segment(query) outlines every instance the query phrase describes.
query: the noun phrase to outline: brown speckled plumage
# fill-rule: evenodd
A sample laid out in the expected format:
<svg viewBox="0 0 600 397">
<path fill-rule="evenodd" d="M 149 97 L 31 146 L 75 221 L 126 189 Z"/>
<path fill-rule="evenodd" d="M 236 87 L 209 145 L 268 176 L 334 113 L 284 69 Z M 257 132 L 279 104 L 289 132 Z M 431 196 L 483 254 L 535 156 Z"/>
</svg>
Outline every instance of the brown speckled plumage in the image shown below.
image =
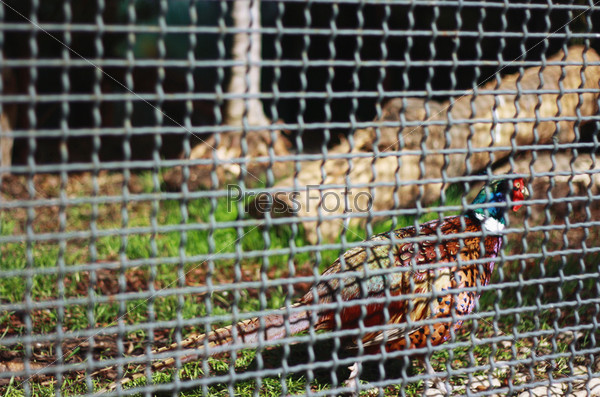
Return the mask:
<svg viewBox="0 0 600 397">
<path fill-rule="evenodd" d="M 481 230 L 479 222 L 468 217 L 463 218 L 465 225 L 461 227 L 461 217 L 447 217 L 443 222 L 433 220 L 420 226 L 418 236 L 414 226 L 394 231 L 395 238 L 401 241 L 392 246 L 390 253 L 389 234 L 382 234 L 372 238 L 373 247 L 352 249 L 324 272 L 322 276 L 352 274 L 347 277 L 337 277 L 317 284 L 318 303 L 334 303 L 339 295 L 346 303 L 355 299 L 374 298 L 385 298 L 386 287 L 393 299 L 387 306 L 384 302 L 366 305 L 366 314 L 361 317 L 361 310 L 363 303 L 345 307 L 339 312 L 343 329 L 353 329 L 358 327 L 361 318 L 365 327 L 372 327 L 385 324 L 385 312 L 387 308 L 388 324 L 405 324 L 386 332 L 385 350 L 392 351 L 408 347 L 412 348 L 425 347 L 429 336 L 432 345 L 437 345 L 449 339 L 452 328 L 457 329 L 462 323 L 460 317 L 472 311 L 479 294 L 472 289 L 455 294 L 450 290 L 488 285 L 494 266 L 494 260 L 502 245 L 502 236 L 488 234 L 483 241 L 481 236 L 467 237 L 460 240 L 451 236 L 457 233 L 473 233 Z M 379 351 L 384 336 L 381 331 L 366 334 L 362 339 L 363 346 L 368 350 Z M 320 312 L 316 329 L 334 329 L 335 310 Z M 416 322 L 428 319 L 443 319 L 449 319 L 431 326 L 408 327 L 407 321 Z M 301 299 L 302 304 L 311 304 L 314 300 L 314 293 L 310 292 Z M 416 242 L 402 242 L 401 240 L 417 236 L 426 239 Z M 491 259 L 482 265 L 469 262 L 483 257 Z M 408 294 L 419 296 L 410 300 L 399 298 Z M 452 310 L 459 320 L 451 323 Z M 395 272 L 385 271 L 393 267 L 399 269 Z M 372 276 L 364 276 L 366 268 Z M 436 298 L 431 297 L 435 290 Z M 439 228 L 440 237 L 436 234 Z M 341 271 L 345 263 L 345 271 Z"/>
<path fill-rule="evenodd" d="M 438 345 L 448 340 L 463 323 L 462 317 L 472 312 L 479 297 L 478 288 L 489 283 L 502 242 L 500 231 L 504 227 L 506 196 L 510 196 L 515 211 L 521 206 L 515 202 L 525 199 L 528 193 L 522 179 L 496 181 L 479 193 L 473 204 L 498 203 L 496 207 L 470 209 L 465 216 L 453 216 L 424 223 L 417 228 L 408 227 L 374 236 L 365 245 L 349 250 L 323 273 L 318 283 L 293 306 L 289 318 L 276 314 L 262 317 L 263 329 L 260 319 L 256 318 L 214 331 L 207 335 L 199 335 L 161 350 L 196 347 L 184 361 L 189 361 L 200 356 L 210 356 L 212 347 L 236 344 L 256 344 L 261 337 L 266 340 L 275 340 L 307 330 L 312 326 L 317 330 L 334 330 L 339 315 L 339 329 L 356 329 L 362 326 L 368 330 L 359 341 L 351 340 L 348 344 L 353 347 L 360 342 L 367 353 L 377 353 L 384 349 L 389 351 Z M 154 371 L 175 363 L 172 358 L 152 364 Z M 143 375 L 135 374 L 120 382 L 124 383 Z M 358 371 L 354 368 L 351 377 L 353 381 Z M 203 352 L 206 342 L 209 350 Z M 423 320 L 430 320 L 428 324 L 422 324 Z"/>
</svg>

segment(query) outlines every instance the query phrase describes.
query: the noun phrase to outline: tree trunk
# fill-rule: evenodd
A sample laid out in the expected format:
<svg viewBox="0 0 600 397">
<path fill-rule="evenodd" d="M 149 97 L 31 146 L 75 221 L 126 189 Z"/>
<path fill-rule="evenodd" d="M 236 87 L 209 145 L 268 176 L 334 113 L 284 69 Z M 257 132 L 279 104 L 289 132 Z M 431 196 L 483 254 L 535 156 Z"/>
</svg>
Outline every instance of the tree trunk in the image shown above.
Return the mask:
<svg viewBox="0 0 600 397">
<path fill-rule="evenodd" d="M 261 35 L 259 31 L 261 26 L 260 17 L 260 0 L 235 0 L 233 4 L 232 15 L 234 28 L 241 31 L 234 36 L 232 51 L 232 59 L 237 64 L 232 67 L 231 78 L 227 88 L 227 94 L 235 94 L 235 98 L 228 100 L 224 112 L 224 124 L 231 127 L 231 131 L 210 137 L 194 147 L 190 154 L 190 159 L 208 159 L 229 160 L 242 158 L 246 161 L 242 164 L 224 162 L 217 166 L 199 166 L 191 168 L 189 178 L 186 182 L 191 190 L 200 187 L 214 187 L 211 175 L 215 172 L 220 183 L 231 178 L 240 178 L 243 169 L 247 180 L 254 182 L 261 180 L 261 175 L 268 169 L 278 178 L 289 173 L 290 164 L 273 161 L 272 165 L 267 162 L 255 162 L 254 158 L 271 156 L 270 147 L 276 156 L 289 155 L 290 142 L 280 131 L 267 129 L 271 122 L 264 113 L 262 102 L 259 97 L 260 89 Z M 183 180 L 181 169 L 176 168 L 164 174 L 165 181 L 171 189 L 179 189 Z M 265 127 L 265 129 L 242 132 L 244 126 Z M 247 153 L 242 153 L 242 139 L 246 141 Z"/>
<path fill-rule="evenodd" d="M 232 54 L 233 61 L 241 64 L 233 67 L 230 81 L 227 90 L 229 94 L 235 94 L 240 97 L 229 100 L 225 112 L 225 124 L 233 126 L 241 126 L 244 115 L 248 116 L 248 124 L 253 126 L 266 125 L 270 122 L 264 114 L 262 103 L 257 96 L 260 92 L 260 69 L 258 65 L 261 60 L 261 35 L 259 31 L 261 26 L 260 13 L 260 0 L 236 0 L 233 4 L 232 18 L 235 29 L 250 29 L 250 33 L 242 32 L 235 34 L 233 41 Z"/>
</svg>

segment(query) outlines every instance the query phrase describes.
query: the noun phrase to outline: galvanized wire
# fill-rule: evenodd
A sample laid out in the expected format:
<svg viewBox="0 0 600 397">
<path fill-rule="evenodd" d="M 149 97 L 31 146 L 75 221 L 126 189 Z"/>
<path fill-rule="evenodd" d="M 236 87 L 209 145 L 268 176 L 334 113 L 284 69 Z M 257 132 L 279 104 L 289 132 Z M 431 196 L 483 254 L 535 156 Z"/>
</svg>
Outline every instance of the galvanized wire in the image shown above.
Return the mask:
<svg viewBox="0 0 600 397">
<path fill-rule="evenodd" d="M 11 166 L 0 165 L 0 289 L 17 280 L 23 298 L 0 297 L 2 358 L 23 364 L 0 371 L 0 391 L 18 390 L 30 396 L 48 385 L 55 395 L 92 394 L 98 390 L 96 371 L 113 366 L 118 380 L 140 365 L 147 379 L 132 388 L 117 386 L 116 395 L 165 393 L 243 394 L 238 385 L 253 381 L 254 388 L 246 394 L 267 395 L 275 382 L 281 394 L 334 395 L 349 390 L 344 383 L 345 368 L 358 361 L 360 377 L 374 361 L 377 374 L 369 380 L 380 396 L 422 393 L 432 379 L 414 359 L 419 356 L 436 365 L 447 386 L 464 384 L 468 395 L 518 394 L 563 385 L 562 393 L 596 392 L 600 389 L 597 346 L 600 280 L 598 233 L 597 136 L 600 117 L 583 109 L 590 94 L 599 107 L 600 86 L 587 86 L 585 71 L 598 67 L 597 3 L 534 4 L 530 2 L 321 0 L 184 2 L 159 1 L 151 7 L 140 1 L 116 3 L 97 0 L 87 15 L 73 0 L 54 4 L 31 0 L 25 3 L 0 1 L 1 113 L 9 118 L 11 106 L 19 113 L 0 134 L 15 142 Z M 497 180 L 504 161 L 512 177 L 525 177 L 529 190 L 539 193 L 525 202 L 524 216 L 501 232 L 506 249 L 500 252 L 494 282 L 466 288 L 489 300 L 464 317 L 466 326 L 444 345 L 365 356 L 362 338 L 371 332 L 394 329 L 394 325 L 367 326 L 367 305 L 378 304 L 386 321 L 399 301 L 413 308 L 419 291 L 395 297 L 388 288 L 381 297 L 360 296 L 361 315 L 356 329 L 342 329 L 342 310 L 351 305 L 341 299 L 308 303 L 313 326 L 306 333 L 269 342 L 261 332 L 257 343 L 210 348 L 223 356 L 222 368 L 204 359 L 193 377 L 188 372 L 186 348 L 155 352 L 172 341 L 181 344 L 191 331 L 208 333 L 216 327 L 258 317 L 264 330 L 266 316 L 277 312 L 287 319 L 300 310 L 292 304 L 322 281 L 348 279 L 323 273 L 335 251 L 345 269 L 344 251 L 390 244 L 356 239 L 374 236 L 382 218 L 389 221 L 386 233 L 405 225 L 419 227 L 422 220 L 492 205 L 471 206 L 467 194 L 486 182 Z M 223 201 L 231 198 L 227 177 L 248 197 L 299 192 L 306 188 L 303 174 L 313 164 L 319 164 L 312 189 L 318 197 L 318 211 L 305 215 L 272 213 L 274 202 L 259 219 L 247 215 L 249 200 L 235 200 L 226 216 L 222 211 Z M 345 195 L 340 213 L 323 207 L 328 190 L 365 190 L 375 202 L 389 201 L 389 206 L 356 213 Z M 175 361 L 167 384 L 153 383 L 152 361 L 171 358 Z M 367 278 L 423 269 L 415 262 L 407 268 L 354 271 L 346 275 Z M 227 103 L 240 98 L 245 103 L 241 125 L 227 125 Z M 237 6 L 260 7 L 247 26 L 234 26 L 232 12 Z M 318 312 L 332 310 L 336 326 L 327 333 L 314 330 Z M 227 85 L 235 68 L 245 68 L 245 90 L 229 93 Z M 256 126 L 249 112 L 258 99 L 271 121 Z M 248 35 L 249 43 L 242 60 L 231 55 L 237 35 Z M 235 364 L 246 347 L 257 350 L 252 364 L 239 371 Z M 566 66 L 583 66 L 578 87 L 567 85 Z M 377 162 L 392 158 L 396 171 L 392 180 L 383 178 Z M 493 94 L 490 117 L 479 116 L 479 98 Z M 556 88 L 547 88 L 544 71 L 561 66 Z M 465 148 L 453 146 L 455 128 L 463 128 L 468 137 Z M 403 103 L 396 118 L 386 119 L 387 105 L 397 98 Z M 566 55 L 574 44 L 583 45 L 582 62 L 569 60 Z M 420 160 L 413 181 L 401 178 L 414 157 Z M 533 115 L 524 116 L 520 99 L 535 96 Z M 107 358 L 98 353 L 106 336 L 114 339 L 114 348 Z M 489 147 L 477 144 L 481 124 L 489 125 Z M 465 171 L 457 175 L 450 164 L 453 156 L 465 157 Z M 262 70 L 261 92 L 251 92 L 255 66 Z M 538 87 L 527 85 L 525 70 L 537 66 Z M 358 339 L 356 356 L 349 357 L 344 348 L 347 338 Z M 514 114 L 498 114 L 508 96 L 514 96 Z M 439 155 L 444 159 L 439 173 L 432 176 L 429 161 Z M 555 95 L 555 115 L 541 111 L 549 95 Z M 142 289 L 130 285 L 132 271 L 145 275 Z M 401 194 L 409 186 L 415 193 L 414 203 L 406 207 Z M 571 115 L 561 101 L 572 94 L 578 99 Z M 514 127 L 507 142 L 494 133 L 505 125 Z M 176 190 L 165 183 L 168 173 L 180 172 Z M 264 58 L 252 61 L 252 44 L 261 43 Z M 412 100 L 422 100 L 422 117 L 412 116 Z M 372 131 L 369 151 L 359 138 L 364 129 Z M 75 209 L 86 212 L 84 226 L 73 223 Z M 465 114 L 452 113 L 466 95 L 469 103 Z M 191 252 L 190 247 L 202 235 L 205 252 Z M 53 291 L 39 291 L 40 277 L 50 279 Z M 322 343 L 333 344 L 330 357 L 320 360 Z M 500 86 L 509 74 L 516 73 L 514 89 Z M 327 173 L 331 164 L 344 169 L 339 180 Z M 141 355 L 132 355 L 130 335 L 143 334 L 134 350 Z M 465 190 L 455 202 L 447 189 L 459 186 Z M 385 135 L 390 128 L 397 130 L 396 142 L 389 146 Z M 102 312 L 114 304 L 116 313 L 108 324 Z M 279 151 L 274 143 L 283 136 L 287 139 L 287 151 Z M 482 269 L 487 259 L 459 260 Z M 549 121 L 556 126 L 549 139 L 541 129 Z M 438 118 L 437 104 L 446 99 L 445 118 Z M 70 280 L 87 277 L 74 294 Z M 565 128 L 573 128 L 573 140 L 561 141 Z M 443 190 L 432 201 L 429 188 L 436 184 Z M 329 234 L 331 224 L 341 226 L 334 242 Z M 48 329 L 40 321 L 44 312 L 53 318 Z M 461 230 L 451 238 L 482 236 Z M 416 244 L 426 239 L 417 235 L 401 241 Z M 409 324 L 427 327 L 437 322 L 431 319 Z M 551 163 L 542 172 L 535 167 L 545 158 Z M 166 272 L 174 277 L 168 285 L 159 285 Z M 519 137 L 531 125 L 532 136 L 526 141 Z M 474 167 L 472 162 L 483 155 L 490 160 Z M 57 252 L 49 263 L 42 248 Z M 204 155 L 194 158 L 194 150 L 204 144 Z M 438 129 L 444 141 L 430 144 Z M 257 231 L 257 241 L 247 243 L 247 235 Z M 142 240 L 145 255 L 133 255 Z M 282 233 L 289 233 L 285 246 L 278 245 Z M 169 236 L 176 236 L 174 246 L 164 247 Z M 114 188 L 106 190 L 108 178 L 115 176 Z M 566 53 L 561 60 L 551 59 L 560 49 Z M 356 170 L 372 173 L 368 178 L 357 177 Z M 315 242 L 304 234 L 314 226 Z M 449 238 L 439 233 L 434 237 L 439 244 Z M 295 358 L 300 344 L 306 360 Z M 282 164 L 289 167 L 284 177 L 277 170 Z M 201 174 L 206 178 L 203 187 L 195 185 Z M 487 47 L 494 44 L 497 52 L 491 58 Z M 233 237 L 229 246 L 222 245 L 229 232 Z M 17 75 L 16 89 L 6 76 Z M 477 382 L 487 382 L 487 387 L 469 388 Z M 460 74 L 466 70 L 473 79 L 466 81 Z M 266 147 L 254 153 L 257 140 Z M 578 165 L 589 157 L 588 170 Z M 73 327 L 73 312 L 82 320 Z M 201 283 L 189 278 L 201 273 Z M 273 360 L 276 345 L 282 355 Z"/>
</svg>

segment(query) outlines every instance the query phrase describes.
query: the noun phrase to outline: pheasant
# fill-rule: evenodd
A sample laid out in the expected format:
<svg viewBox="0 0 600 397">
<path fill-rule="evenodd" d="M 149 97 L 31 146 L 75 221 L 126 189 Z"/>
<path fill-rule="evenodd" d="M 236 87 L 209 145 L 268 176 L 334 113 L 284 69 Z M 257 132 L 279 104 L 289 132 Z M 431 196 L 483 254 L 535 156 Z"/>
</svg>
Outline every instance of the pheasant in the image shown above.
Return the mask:
<svg viewBox="0 0 600 397">
<path fill-rule="evenodd" d="M 502 231 L 505 226 L 508 197 L 515 212 L 523 205 L 518 203 L 530 195 L 522 178 L 495 180 L 480 191 L 464 216 L 452 216 L 423 223 L 418 227 L 407 227 L 373 236 L 365 246 L 353 248 L 341 256 L 322 274 L 320 282 L 287 311 L 288 315 L 273 314 L 262 317 L 262 327 L 259 317 L 188 339 L 182 343 L 163 348 L 157 352 L 193 347 L 181 362 L 185 362 L 217 354 L 212 349 L 218 346 L 245 345 L 256 345 L 261 337 L 265 340 L 276 340 L 308 330 L 348 330 L 363 329 L 360 343 L 365 354 L 372 354 L 438 345 L 448 340 L 462 325 L 464 316 L 472 312 L 479 297 L 477 287 L 489 284 L 496 258 L 502 246 Z M 344 385 L 355 389 L 360 367 L 357 363 L 350 367 L 351 375 Z M 171 358 L 151 364 L 154 372 L 173 365 L 175 360 Z M 427 368 L 438 388 L 445 390 L 444 384 L 437 378 L 430 364 L 426 362 Z M 145 375 L 141 371 L 119 381 L 122 385 Z M 113 390 L 118 385 L 114 383 L 104 390 Z M 353 340 L 348 344 L 355 347 L 360 342 Z M 343 306 L 335 308 L 335 302 L 344 302 Z M 342 323 L 336 326 L 336 315 Z"/>
</svg>

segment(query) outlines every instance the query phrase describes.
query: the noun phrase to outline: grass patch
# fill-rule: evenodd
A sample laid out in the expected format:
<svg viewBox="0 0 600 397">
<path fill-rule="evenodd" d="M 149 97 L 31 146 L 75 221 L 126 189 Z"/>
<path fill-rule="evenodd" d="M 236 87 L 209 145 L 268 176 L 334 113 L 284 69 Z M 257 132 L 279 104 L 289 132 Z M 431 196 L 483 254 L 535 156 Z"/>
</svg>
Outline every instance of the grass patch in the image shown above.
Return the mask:
<svg viewBox="0 0 600 397">
<path fill-rule="evenodd" d="M 67 304 L 61 313 L 57 308 L 30 312 L 33 335 L 56 332 L 58 326 L 67 331 L 116 325 L 118 317 L 128 324 L 141 324 L 151 320 L 164 321 L 176 319 L 178 311 L 186 318 L 229 314 L 234 304 L 241 313 L 261 309 L 266 299 L 266 308 L 281 308 L 289 297 L 287 287 L 275 287 L 264 290 L 240 289 L 201 294 L 178 295 L 174 289 L 182 286 L 203 288 L 209 281 L 214 285 L 245 281 L 313 275 L 316 265 L 321 272 L 339 257 L 340 249 L 298 253 L 293 256 L 285 252 L 290 246 L 309 247 L 301 226 L 233 227 L 223 225 L 246 217 L 224 198 L 209 200 L 191 200 L 185 203 L 174 200 L 74 205 L 63 208 L 40 208 L 32 219 L 19 208 L 0 213 L 0 236 L 22 235 L 30 228 L 36 233 L 96 231 L 96 237 L 74 236 L 58 241 L 28 243 L 14 242 L 0 244 L 0 268 L 3 272 L 33 270 L 29 275 L 0 277 L 0 296 L 5 304 L 23 303 L 28 294 L 34 301 L 57 300 L 93 296 L 107 296 L 162 289 L 174 294 L 149 299 L 127 298 L 124 311 L 118 300 L 93 305 Z M 519 315 L 465 322 L 456 340 L 482 339 L 552 329 L 554 323 L 581 321 L 595 312 L 594 306 L 583 304 L 570 311 L 530 309 L 538 302 L 559 302 L 565 297 L 577 295 L 583 299 L 594 294 L 596 282 L 592 278 L 531 287 L 503 287 L 482 295 L 479 311 L 519 307 L 525 308 Z M 516 338 L 505 343 L 485 343 L 437 353 L 431 358 L 436 370 L 468 368 L 494 361 L 507 361 L 548 354 L 555 348 L 566 355 L 552 360 L 550 373 L 545 359 L 531 367 L 495 374 L 502 382 L 524 383 L 533 372 L 538 377 L 565 376 L 577 360 L 568 356 L 570 341 L 558 333 L 544 338 Z M 212 384 L 182 392 L 184 396 L 215 395 L 251 395 L 258 386 L 260 395 L 294 394 L 327 390 L 333 386 L 332 372 L 340 382 L 349 374 L 344 366 L 335 370 L 328 368 L 312 371 L 301 370 L 262 378 L 260 386 L 252 376 L 247 380 Z M 599 256 L 591 254 L 583 258 L 551 258 L 533 270 L 527 261 L 508 262 L 495 274 L 493 282 L 500 284 L 519 280 L 523 274 L 535 278 L 558 274 L 565 276 L 581 273 L 585 263 L 597 263 Z M 227 376 L 232 371 L 242 374 L 253 374 L 259 364 L 254 351 L 241 351 L 235 363 L 228 358 L 210 359 L 207 363 L 193 362 L 185 364 L 178 374 L 181 380 L 196 380 L 204 376 Z M 23 335 L 27 331 L 23 313 L 16 311 L 0 312 L 0 336 Z M 384 395 L 422 395 L 423 381 L 402 382 L 399 372 L 390 372 L 390 378 L 398 378 L 398 383 L 385 388 Z M 402 216 L 371 224 L 374 234 L 415 224 L 415 217 Z M 139 329 L 124 336 L 134 352 L 141 353 L 148 334 Z M 61 388 L 67 396 L 86 393 L 86 386 L 68 376 Z M 344 235 L 347 242 L 363 241 L 366 236 L 365 227 L 350 226 Z M 54 387 L 33 380 L 32 392 L 37 395 L 55 395 Z M 4 395 L 23 395 L 23 385 L 15 381 L 0 387 Z M 156 191 L 151 173 L 140 175 L 141 192 L 150 193 Z M 462 193 L 459 187 L 450 187 L 445 205 L 460 205 Z M 262 360 L 265 369 L 281 368 L 281 357 L 274 359 L 267 350 Z M 167 370 L 154 375 L 153 383 L 173 383 L 175 372 Z M 173 341 L 173 329 L 154 333 L 162 346 Z M 76 266 L 96 263 L 107 264 L 96 270 L 68 271 Z M 215 258 L 180 264 L 179 257 L 206 257 L 208 253 Z M 450 379 L 453 385 L 467 385 L 472 379 L 463 375 Z M 118 266 L 120 260 L 139 261 L 140 266 L 124 269 Z M 403 370 L 410 377 L 422 373 L 424 369 L 417 365 Z M 116 355 L 114 349 L 93 352 L 96 359 Z M 86 357 L 80 354 L 67 355 L 66 363 L 73 363 Z M 439 214 L 432 212 L 419 217 L 419 223 L 436 218 Z M 192 332 L 202 332 L 203 328 L 189 327 L 183 330 L 183 337 Z M 540 245 L 533 240 L 529 247 L 530 252 L 540 249 Z M 126 387 L 142 386 L 147 381 L 140 379 Z M 23 355 L 23 347 L 19 345 L 10 349 L 18 354 Z M 294 298 L 308 286 L 298 285 Z M 110 381 L 97 380 L 96 390 Z M 91 193 L 87 188 L 77 193 L 83 197 Z M 49 274 L 38 274 L 43 269 L 57 269 Z M 258 253 L 256 257 L 242 257 L 241 253 Z M 506 250 L 519 250 L 513 243 Z M 281 250 L 285 253 L 271 254 L 270 250 Z M 123 229 L 132 233 L 119 235 Z M 58 274 L 59 265 L 66 271 Z M 515 373 L 526 373 L 521 379 Z M 207 225 L 217 225 L 208 231 Z M 484 376 L 483 372 L 470 376 Z"/>
</svg>

